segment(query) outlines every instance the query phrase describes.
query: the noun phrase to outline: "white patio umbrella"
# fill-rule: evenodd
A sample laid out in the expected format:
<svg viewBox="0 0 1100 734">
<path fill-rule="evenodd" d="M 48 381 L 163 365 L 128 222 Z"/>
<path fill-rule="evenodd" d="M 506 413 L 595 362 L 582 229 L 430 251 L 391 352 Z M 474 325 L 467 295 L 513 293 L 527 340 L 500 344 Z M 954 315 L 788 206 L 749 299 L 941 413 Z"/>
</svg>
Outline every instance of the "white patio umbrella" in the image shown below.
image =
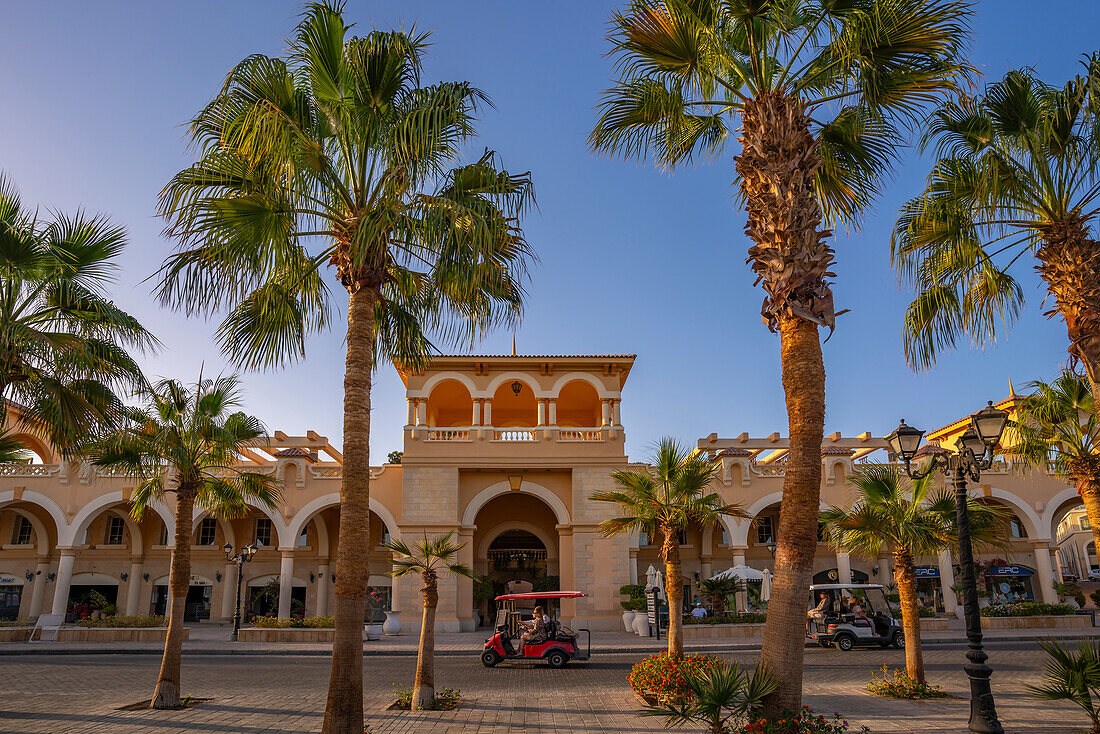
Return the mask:
<svg viewBox="0 0 1100 734">
<path fill-rule="evenodd" d="M 654 583 L 660 591 L 659 595 L 662 600 L 668 600 L 665 592 L 665 586 L 663 574 L 659 571 L 657 571 L 655 576 Z"/>
<path fill-rule="evenodd" d="M 772 573 L 767 568 L 762 572 L 761 589 L 761 601 L 765 602 L 769 601 L 770 597 L 772 582 Z"/>
<path fill-rule="evenodd" d="M 650 565 L 646 572 L 646 588 L 652 588 L 655 584 L 655 579 L 658 574 L 657 570 L 655 569 L 653 565 Z"/>
<path fill-rule="evenodd" d="M 744 565 L 736 565 L 711 577 L 713 579 L 740 579 L 743 581 L 761 581 L 764 577 L 760 571 Z"/>
</svg>

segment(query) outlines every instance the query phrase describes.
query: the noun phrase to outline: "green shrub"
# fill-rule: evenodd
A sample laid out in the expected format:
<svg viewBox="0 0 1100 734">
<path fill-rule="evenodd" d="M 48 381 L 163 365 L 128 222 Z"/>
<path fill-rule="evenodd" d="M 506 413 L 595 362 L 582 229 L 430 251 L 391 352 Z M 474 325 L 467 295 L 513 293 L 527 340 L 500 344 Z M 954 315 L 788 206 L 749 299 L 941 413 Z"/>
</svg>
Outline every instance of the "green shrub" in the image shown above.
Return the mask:
<svg viewBox="0 0 1100 734">
<path fill-rule="evenodd" d="M 619 592 L 622 595 L 630 597 L 644 596 L 645 592 L 645 586 L 641 584 L 628 584 L 620 587 Z"/>
<path fill-rule="evenodd" d="M 669 657 L 668 652 L 660 652 L 646 658 L 634 665 L 627 679 L 636 694 L 654 696 L 661 702 L 680 699 L 689 692 L 688 685 L 689 677 L 707 673 L 725 664 L 718 657 L 703 655 L 685 655 L 681 658 Z"/>
<path fill-rule="evenodd" d="M 872 672 L 872 681 L 867 684 L 867 689 L 878 695 L 895 698 L 919 700 L 951 697 L 943 688 L 912 678 L 905 669 L 895 669 L 891 675 L 885 663 L 881 670 L 881 679 Z"/>
<path fill-rule="evenodd" d="M 690 617 L 684 618 L 683 625 L 703 625 L 736 624 L 765 623 L 768 616 L 764 613 L 748 613 L 734 616 L 711 616 L 700 618 Z"/>
<path fill-rule="evenodd" d="M 1083 592 L 1076 582 L 1067 582 L 1065 583 L 1055 583 L 1055 589 L 1060 597 L 1069 597 L 1074 599 L 1077 603 L 1079 607 L 1084 607 L 1086 602 L 1085 596 Z"/>
<path fill-rule="evenodd" d="M 475 601 L 490 600 L 494 597 L 492 582 L 488 579 L 483 577 L 478 577 L 473 584 L 473 598 Z"/>
<path fill-rule="evenodd" d="M 1100 689 L 1100 641 L 1093 639 L 1081 640 L 1075 650 L 1055 639 L 1038 640 L 1039 645 L 1049 656 L 1046 666 L 1047 673 L 1042 686 L 1026 685 L 1028 689 L 1040 699 L 1056 701 L 1070 701 L 1084 710 L 1091 720 L 1093 732 L 1100 731 L 1100 700 L 1095 699 Z"/>
<path fill-rule="evenodd" d="M 1097 607 L 1100 607 L 1100 589 L 1093 590 L 1089 595 L 1093 602 Z"/>
<path fill-rule="evenodd" d="M 451 710 L 457 707 L 461 700 L 461 691 L 457 689 L 445 688 L 436 691 L 434 701 L 424 710 Z M 396 698 L 395 708 L 402 710 L 410 710 L 413 688 L 399 687 L 395 684 L 394 691 Z"/>
<path fill-rule="evenodd" d="M 900 603 L 900 594 L 896 592 L 887 593 L 886 597 L 888 601 L 895 604 Z"/>
<path fill-rule="evenodd" d="M 730 734 L 844 734 L 849 731 L 849 723 L 837 712 L 830 718 L 816 714 L 807 706 L 803 706 L 802 710 L 796 715 L 786 712 L 780 719 L 772 720 L 751 718 L 744 726 L 729 730 Z M 859 733 L 865 734 L 871 730 L 866 726 L 860 726 Z"/>
<path fill-rule="evenodd" d="M 919 618 L 932 618 L 936 616 L 936 613 L 934 609 L 930 607 L 920 606 L 918 609 L 918 614 Z"/>
<path fill-rule="evenodd" d="M 4 619 L 0 619 L 0 627 L 21 627 L 25 626 L 29 627 L 33 627 L 36 621 L 32 619 Z"/>
<path fill-rule="evenodd" d="M 330 616 L 321 617 L 297 618 L 280 619 L 272 616 L 258 616 L 253 621 L 253 626 L 260 628 L 334 628 L 334 618 Z"/>
<path fill-rule="evenodd" d="M 166 617 L 158 615 L 110 615 L 94 619 L 90 617 L 82 619 L 76 622 L 77 626 L 92 628 L 158 628 L 167 626 L 168 622 Z"/>
<path fill-rule="evenodd" d="M 543 592 L 556 591 L 560 590 L 560 580 L 559 576 L 553 575 L 549 575 L 537 578 L 532 583 L 532 590 L 535 592 Z"/>
<path fill-rule="evenodd" d="M 1023 617 L 1047 615 L 1061 616 L 1074 614 L 1076 609 L 1066 604 L 1052 604 L 1036 602 L 1022 602 L 1011 604 L 992 605 L 979 610 L 982 617 Z"/>
</svg>

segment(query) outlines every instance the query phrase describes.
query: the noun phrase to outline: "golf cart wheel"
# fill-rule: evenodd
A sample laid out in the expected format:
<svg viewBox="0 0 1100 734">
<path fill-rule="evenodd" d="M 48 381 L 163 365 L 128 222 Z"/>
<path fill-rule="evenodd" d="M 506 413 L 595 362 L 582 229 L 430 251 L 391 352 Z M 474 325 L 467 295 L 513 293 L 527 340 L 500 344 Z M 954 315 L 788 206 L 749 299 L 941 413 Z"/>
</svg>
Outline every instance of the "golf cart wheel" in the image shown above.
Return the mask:
<svg viewBox="0 0 1100 734">
<path fill-rule="evenodd" d="M 895 633 L 892 640 L 892 644 L 894 648 L 899 649 L 905 649 L 905 638 L 903 632 L 900 631 Z"/>
<path fill-rule="evenodd" d="M 495 650 L 490 649 L 483 652 L 481 656 L 481 661 L 484 666 L 491 668 L 498 664 L 501 659 L 499 655 Z"/>
<path fill-rule="evenodd" d="M 833 641 L 833 644 L 836 649 L 846 652 L 852 650 L 854 646 L 854 639 L 848 634 L 836 636 Z"/>
<path fill-rule="evenodd" d="M 562 668 L 568 663 L 568 656 L 563 652 L 559 650 L 553 650 L 546 655 L 546 657 L 548 664 L 551 668 L 558 669 Z"/>
</svg>

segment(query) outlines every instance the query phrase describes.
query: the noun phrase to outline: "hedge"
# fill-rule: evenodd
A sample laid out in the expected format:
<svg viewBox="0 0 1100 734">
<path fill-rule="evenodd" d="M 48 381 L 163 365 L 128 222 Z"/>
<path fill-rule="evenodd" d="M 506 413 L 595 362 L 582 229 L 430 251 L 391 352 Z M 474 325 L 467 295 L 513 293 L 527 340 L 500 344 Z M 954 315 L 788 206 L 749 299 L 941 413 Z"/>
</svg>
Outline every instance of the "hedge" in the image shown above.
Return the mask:
<svg viewBox="0 0 1100 734">
<path fill-rule="evenodd" d="M 260 628 L 334 628 L 334 618 L 330 616 L 320 617 L 313 617 L 302 619 L 293 618 L 285 619 L 281 619 L 270 616 L 260 616 L 253 619 L 253 626 Z"/>
<path fill-rule="evenodd" d="M 1021 602 L 1012 604 L 991 605 L 980 610 L 980 615 L 986 617 L 1025 617 L 1051 615 L 1058 616 L 1075 614 L 1075 609 L 1067 604 L 1054 604 L 1035 602 Z"/>
<path fill-rule="evenodd" d="M 168 623 L 167 617 L 158 615 L 109 615 L 94 619 L 90 617 L 76 621 L 77 625 L 83 627 L 114 628 L 154 628 L 167 627 Z"/>
</svg>

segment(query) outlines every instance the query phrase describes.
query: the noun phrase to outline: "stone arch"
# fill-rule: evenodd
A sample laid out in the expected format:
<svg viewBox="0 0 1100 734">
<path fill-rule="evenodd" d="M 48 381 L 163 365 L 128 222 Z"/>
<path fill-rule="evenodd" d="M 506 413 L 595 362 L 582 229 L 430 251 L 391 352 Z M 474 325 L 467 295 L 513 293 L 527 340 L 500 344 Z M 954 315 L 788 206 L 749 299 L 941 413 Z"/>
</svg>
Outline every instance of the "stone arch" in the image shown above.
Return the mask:
<svg viewBox="0 0 1100 734">
<path fill-rule="evenodd" d="M 558 559 L 557 541 L 535 524 L 522 521 L 508 521 L 499 524 L 486 531 L 484 537 L 478 546 L 476 558 L 485 558 L 492 541 L 508 530 L 522 530 L 536 536 L 543 544 L 547 552 L 548 561 Z"/>
<path fill-rule="evenodd" d="M 33 452 L 40 459 L 43 464 L 50 464 L 57 463 L 58 458 L 48 443 L 32 433 L 23 431 L 12 434 L 11 437 L 22 443 L 26 450 Z"/>
<path fill-rule="evenodd" d="M 62 545 L 62 536 L 68 524 L 65 514 L 55 501 L 45 495 L 32 491 L 22 491 L 17 499 L 13 490 L 8 491 L 0 491 L 0 508 L 17 501 L 24 502 L 38 506 L 47 512 L 53 520 L 58 539 L 58 545 Z"/>
<path fill-rule="evenodd" d="M 544 501 L 555 514 L 558 524 L 565 525 L 571 524 L 568 510 L 560 498 L 548 489 L 525 479 L 517 492 L 532 495 Z M 492 485 L 483 490 L 470 500 L 463 514 L 461 524 L 467 526 L 475 525 L 477 515 L 481 508 L 495 497 L 506 494 L 512 491 L 508 481 L 503 481 Z"/>
<path fill-rule="evenodd" d="M 501 374 L 492 379 L 485 390 L 475 394 L 474 397 L 489 398 L 491 399 L 498 388 L 506 382 L 518 381 L 530 388 L 534 394 L 536 398 L 545 398 L 554 397 L 550 393 L 542 390 L 537 382 L 527 373 L 515 371 L 509 371 Z"/>
<path fill-rule="evenodd" d="M 748 546 L 748 537 L 753 520 L 764 510 L 773 505 L 781 504 L 783 491 L 777 491 L 761 497 L 756 500 L 745 510 L 747 517 L 738 519 L 728 516 L 722 516 L 721 520 L 726 527 L 731 546 Z M 819 507 L 822 511 L 829 506 L 823 501 L 819 501 Z"/>
<path fill-rule="evenodd" d="M 1060 522 L 1068 510 L 1084 503 L 1079 494 L 1074 488 L 1066 488 L 1055 495 L 1047 501 L 1041 521 L 1041 528 L 1048 533 L 1048 537 L 1056 538 L 1056 522 Z"/>
<path fill-rule="evenodd" d="M 129 502 L 128 494 L 120 490 L 97 497 L 82 507 L 74 518 L 72 523 L 67 526 L 63 533 L 59 533 L 59 546 L 73 546 L 86 530 L 91 521 L 104 510 L 118 504 L 124 504 Z M 153 499 L 148 504 L 161 518 L 164 522 L 170 539 L 175 535 L 175 519 L 171 510 L 160 499 Z M 129 513 L 123 513 L 130 523 Z M 134 538 L 134 528 L 128 524 Z M 139 538 L 141 533 L 136 533 Z"/>
<path fill-rule="evenodd" d="M 297 540 L 308 521 L 328 507 L 339 506 L 340 502 L 340 496 L 337 492 L 314 499 L 301 508 L 295 515 L 288 527 L 288 531 L 293 541 L 292 545 L 296 545 Z M 401 539 L 400 531 L 393 514 L 380 502 L 372 496 L 369 500 L 369 509 L 380 518 L 392 539 Z M 326 546 L 328 539 L 326 530 Z"/>
<path fill-rule="evenodd" d="M 36 553 L 40 556 L 45 557 L 49 555 L 50 547 L 49 536 L 45 525 L 39 517 L 32 512 L 19 508 L 11 507 L 11 511 L 17 515 L 26 518 L 30 523 L 35 534 L 36 542 Z"/>
<path fill-rule="evenodd" d="M 237 545 L 235 533 L 231 524 L 223 518 L 215 517 L 216 520 L 225 540 L 237 550 Z M 196 507 L 193 513 L 192 526 L 193 534 L 198 532 L 200 522 L 207 517 L 212 516 L 209 510 L 202 509 Z"/>
<path fill-rule="evenodd" d="M 418 391 L 409 393 L 407 396 L 420 399 L 427 399 L 435 386 L 444 381 L 449 380 L 454 380 L 463 384 L 469 391 L 472 397 L 486 397 L 480 394 L 474 381 L 467 375 L 463 373 L 455 371 L 447 371 L 434 374 L 430 377 Z"/>
<path fill-rule="evenodd" d="M 474 399 L 472 393 L 466 384 L 457 380 L 445 380 L 436 383 L 427 396 L 427 413 L 426 418 L 428 426 L 447 428 L 468 426 L 472 424 Z"/>
<path fill-rule="evenodd" d="M 1052 535 L 1042 533 L 1039 529 L 1044 527 L 1040 518 L 1036 512 L 1018 496 L 1013 493 L 993 487 L 989 491 L 987 495 L 983 493 L 985 498 L 997 500 L 1011 508 L 1023 523 L 1028 536 L 1027 541 L 1049 541 Z"/>
<path fill-rule="evenodd" d="M 561 389 L 569 382 L 577 380 L 589 383 L 596 389 L 598 395 L 601 399 L 614 398 L 618 398 L 621 393 L 609 391 L 606 386 L 589 373 L 581 372 L 571 372 L 563 375 L 556 380 L 551 388 L 549 397 L 555 397 L 559 394 Z"/>
</svg>

